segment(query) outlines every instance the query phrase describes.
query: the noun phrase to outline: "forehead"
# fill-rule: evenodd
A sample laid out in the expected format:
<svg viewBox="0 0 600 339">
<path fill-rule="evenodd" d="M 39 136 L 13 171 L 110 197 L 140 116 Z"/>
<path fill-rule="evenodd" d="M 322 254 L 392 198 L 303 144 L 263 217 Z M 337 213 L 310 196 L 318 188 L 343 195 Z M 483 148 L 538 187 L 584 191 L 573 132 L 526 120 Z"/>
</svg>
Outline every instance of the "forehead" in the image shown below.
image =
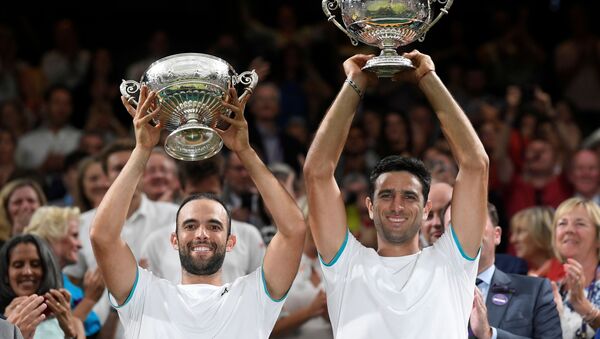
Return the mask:
<svg viewBox="0 0 600 339">
<path fill-rule="evenodd" d="M 26 185 L 28 186 L 23 186 L 16 188 L 10 196 L 10 201 L 21 198 L 28 197 L 37 197 L 35 190 L 30 186 Z"/>
<path fill-rule="evenodd" d="M 572 208 L 568 210 L 566 210 L 558 217 L 561 219 L 580 219 L 591 220 L 591 218 L 588 213 L 588 212 L 584 206 L 578 205 L 577 205 Z"/>
<path fill-rule="evenodd" d="M 215 219 L 220 220 L 223 224 L 227 224 L 228 220 L 227 210 L 218 202 L 208 199 L 198 199 L 189 202 L 181 208 L 177 222 L 178 224 L 183 221 L 190 219 L 197 220 L 201 222 L 206 220 Z"/>
<path fill-rule="evenodd" d="M 32 243 L 20 243 L 13 248 L 10 253 L 10 261 L 12 262 L 16 260 L 31 259 L 39 259 L 39 257 L 36 246 Z"/>
<path fill-rule="evenodd" d="M 432 185 L 429 194 L 429 200 L 431 200 L 434 209 L 438 209 L 442 208 L 450 202 L 452 197 L 452 187 L 445 183 L 437 183 Z"/>
<path fill-rule="evenodd" d="M 119 164 L 125 164 L 128 160 L 131 154 L 131 151 L 123 150 L 125 151 L 118 151 L 113 153 L 108 156 L 107 161 L 108 165 L 111 166 Z"/>
<path fill-rule="evenodd" d="M 596 154 L 590 151 L 582 151 L 584 152 L 580 152 L 575 156 L 574 161 L 575 165 L 586 166 L 594 165 L 595 166 L 599 166 L 600 162 Z"/>
<path fill-rule="evenodd" d="M 376 179 L 375 184 L 375 192 L 384 190 L 403 191 L 412 191 L 416 192 L 421 196 L 422 187 L 421 183 L 418 178 L 414 175 L 408 172 L 404 171 L 394 171 L 392 172 L 387 172 L 382 174 Z"/>
</svg>

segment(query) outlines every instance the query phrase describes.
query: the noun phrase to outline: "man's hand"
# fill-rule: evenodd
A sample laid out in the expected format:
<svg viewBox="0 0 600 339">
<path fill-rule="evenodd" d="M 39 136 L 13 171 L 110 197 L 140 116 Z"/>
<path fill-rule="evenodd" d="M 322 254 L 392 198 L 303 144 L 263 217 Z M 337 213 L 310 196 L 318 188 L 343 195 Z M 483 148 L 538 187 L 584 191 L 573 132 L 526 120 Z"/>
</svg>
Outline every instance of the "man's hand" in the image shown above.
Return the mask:
<svg viewBox="0 0 600 339">
<path fill-rule="evenodd" d="M 415 68 L 400 72 L 396 74 L 393 78 L 394 81 L 405 81 L 413 83 L 418 85 L 422 78 L 431 72 L 435 72 L 435 66 L 432 60 L 428 55 L 420 53 L 418 50 L 414 50 L 408 53 L 404 53 L 403 56 L 411 60 Z"/>
<path fill-rule="evenodd" d="M 363 94 L 367 87 L 371 86 L 377 83 L 377 77 L 374 73 L 366 71 L 362 71 L 362 69 L 365 65 L 367 61 L 374 57 L 374 55 L 357 54 L 347 59 L 343 64 L 343 68 L 347 78 L 355 82 L 362 92 Z"/>
<path fill-rule="evenodd" d="M 492 331 L 488 321 L 487 308 L 483 299 L 483 297 L 479 289 L 475 287 L 475 293 L 472 310 L 469 321 L 471 329 L 474 335 L 479 339 L 487 339 L 492 337 Z"/>
<path fill-rule="evenodd" d="M 325 313 L 327 312 L 327 303 L 326 294 L 321 290 L 315 297 L 311 303 L 307 308 L 308 312 L 309 313 L 311 318 L 321 316 Z"/>
<path fill-rule="evenodd" d="M 248 129 L 248 124 L 244 116 L 244 110 L 247 102 L 250 96 L 249 94 L 245 95 L 240 101 L 236 91 L 233 87 L 229 89 L 226 100 L 222 101 L 222 104 L 233 112 L 234 117 L 232 118 L 224 114 L 220 118 L 231 125 L 225 130 L 216 129 L 223 140 L 224 144 L 232 151 L 238 154 L 250 148 Z"/>
<path fill-rule="evenodd" d="M 147 86 L 143 85 L 140 92 L 140 97 L 138 106 L 134 109 L 132 105 L 123 97 L 121 97 L 122 103 L 133 118 L 134 128 L 135 128 L 136 146 L 150 151 L 157 144 L 160 139 L 160 133 L 162 127 L 160 123 L 155 126 L 150 125 L 150 121 L 159 116 L 160 108 L 156 106 L 156 92 L 152 91 L 148 92 Z M 150 108 L 153 112 L 148 112 Z"/>
<path fill-rule="evenodd" d="M 42 313 L 46 310 L 47 306 L 44 302 L 44 297 L 33 294 L 27 297 L 18 304 L 11 313 L 10 315 L 7 315 L 7 321 L 17 326 L 20 330 L 24 338 L 27 339 L 33 338 L 37 325 L 47 317 Z"/>
</svg>

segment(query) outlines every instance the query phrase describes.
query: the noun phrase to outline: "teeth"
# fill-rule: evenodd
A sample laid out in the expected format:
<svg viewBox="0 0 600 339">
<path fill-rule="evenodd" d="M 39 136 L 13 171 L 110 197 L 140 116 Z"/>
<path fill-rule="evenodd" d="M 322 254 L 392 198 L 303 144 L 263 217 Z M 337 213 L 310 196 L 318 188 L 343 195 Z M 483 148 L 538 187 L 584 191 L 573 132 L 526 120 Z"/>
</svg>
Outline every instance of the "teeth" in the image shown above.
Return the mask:
<svg viewBox="0 0 600 339">
<path fill-rule="evenodd" d="M 208 252 L 212 249 L 206 246 L 195 246 L 197 247 L 193 247 L 192 250 L 194 252 Z"/>
</svg>

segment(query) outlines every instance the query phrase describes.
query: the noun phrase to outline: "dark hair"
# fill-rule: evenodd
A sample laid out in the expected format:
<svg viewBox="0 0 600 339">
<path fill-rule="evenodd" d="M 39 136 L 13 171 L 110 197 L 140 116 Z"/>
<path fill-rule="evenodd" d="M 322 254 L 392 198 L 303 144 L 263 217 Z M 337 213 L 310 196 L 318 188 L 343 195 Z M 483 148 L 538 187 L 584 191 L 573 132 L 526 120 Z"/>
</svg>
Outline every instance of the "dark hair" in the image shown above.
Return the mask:
<svg viewBox="0 0 600 339">
<path fill-rule="evenodd" d="M 487 204 L 488 211 L 488 215 L 494 227 L 495 226 L 499 226 L 499 215 L 497 209 L 495 205 L 489 202 Z"/>
<path fill-rule="evenodd" d="M 389 172 L 394 172 L 405 171 L 417 177 L 422 186 L 422 192 L 425 204 L 427 201 L 431 183 L 431 175 L 424 165 L 420 160 L 414 158 L 398 156 L 399 155 L 394 155 L 383 158 L 379 161 L 371 172 L 370 176 L 369 191 L 369 196 L 373 201 L 375 188 L 375 183 L 378 177 L 383 174 Z"/>
<path fill-rule="evenodd" d="M 133 140 L 125 138 L 126 139 L 120 139 L 116 140 L 105 147 L 100 153 L 99 157 L 103 171 L 108 175 L 108 165 L 107 161 L 110 156 L 115 153 L 125 151 L 132 152 L 135 147 L 135 143 Z"/>
<path fill-rule="evenodd" d="M 195 162 L 181 162 L 178 164 L 179 180 L 182 187 L 184 187 L 189 184 L 193 184 L 198 183 L 205 179 L 216 175 L 222 183 L 223 161 L 222 155 L 218 157 L 213 157 L 209 159 Z"/>
<path fill-rule="evenodd" d="M 215 201 L 222 205 L 225 210 L 227 214 L 227 236 L 231 235 L 231 213 L 229 209 L 221 199 L 217 195 L 210 193 L 196 193 L 198 194 L 193 194 L 185 198 L 182 202 L 177 211 L 176 216 L 176 234 L 178 231 L 178 218 L 181 210 L 185 205 L 191 201 L 204 199 L 209 200 Z"/>
<path fill-rule="evenodd" d="M 31 234 L 21 234 L 13 237 L 6 242 L 0 250 L 0 313 L 4 313 L 5 308 L 9 305 L 12 300 L 17 297 L 15 293 L 10 286 L 8 278 L 9 274 L 9 268 L 11 252 L 18 244 L 35 244 L 41 262 L 43 273 L 42 280 L 39 288 L 36 292 L 37 295 L 42 295 L 46 293 L 51 289 L 55 289 L 62 288 L 62 276 L 55 259 L 49 246 L 43 239 Z"/>
</svg>

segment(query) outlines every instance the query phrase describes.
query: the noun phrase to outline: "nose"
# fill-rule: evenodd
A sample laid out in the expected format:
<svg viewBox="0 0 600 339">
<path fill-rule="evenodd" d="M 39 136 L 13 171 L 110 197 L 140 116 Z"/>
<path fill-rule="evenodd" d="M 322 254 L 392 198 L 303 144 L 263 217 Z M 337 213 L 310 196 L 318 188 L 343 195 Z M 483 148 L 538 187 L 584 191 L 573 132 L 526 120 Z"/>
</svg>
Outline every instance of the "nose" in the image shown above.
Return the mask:
<svg viewBox="0 0 600 339">
<path fill-rule="evenodd" d="M 392 210 L 395 212 L 400 212 L 403 208 L 403 200 L 401 195 L 399 194 L 395 194 L 392 203 Z"/>
<path fill-rule="evenodd" d="M 208 231 L 206 227 L 198 227 L 198 228 L 195 235 L 196 238 L 201 239 L 203 240 L 208 239 Z"/>
<path fill-rule="evenodd" d="M 26 263 L 23 267 L 22 272 L 23 275 L 30 275 L 32 274 L 32 270 L 31 265 L 27 264 Z"/>
<path fill-rule="evenodd" d="M 433 215 L 433 220 L 432 220 L 434 228 L 439 229 L 443 228 L 443 223 L 441 218 L 440 217 L 440 213 L 436 212 L 434 212 Z"/>
</svg>

